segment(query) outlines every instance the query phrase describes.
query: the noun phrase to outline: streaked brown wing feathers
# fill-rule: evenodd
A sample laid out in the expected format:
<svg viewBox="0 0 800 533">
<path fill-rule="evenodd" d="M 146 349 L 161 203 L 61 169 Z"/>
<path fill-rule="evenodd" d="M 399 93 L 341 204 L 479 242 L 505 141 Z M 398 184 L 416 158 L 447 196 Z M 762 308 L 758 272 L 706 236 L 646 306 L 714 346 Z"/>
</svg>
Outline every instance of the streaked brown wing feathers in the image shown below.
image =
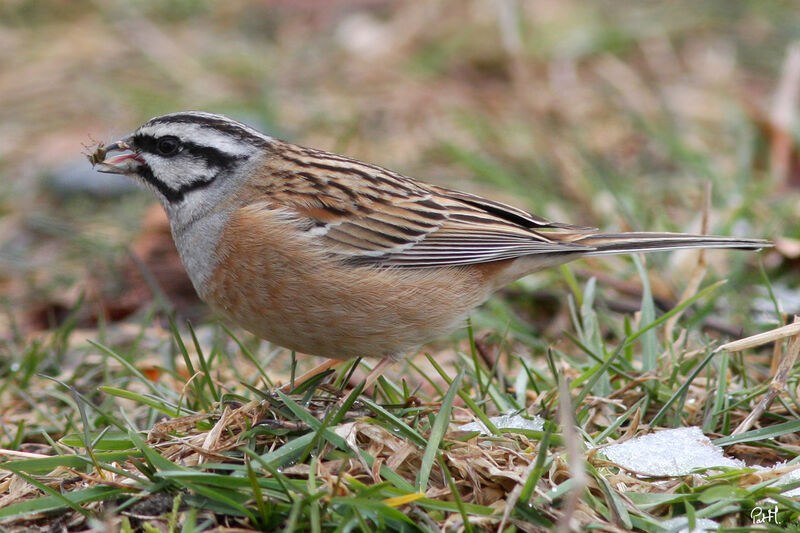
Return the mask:
<svg viewBox="0 0 800 533">
<path fill-rule="evenodd" d="M 587 228 L 555 223 L 510 206 L 465 193 L 427 185 L 379 167 L 308 149 L 293 147 L 279 161 L 273 160 L 269 164 L 279 167 L 266 172 L 262 194 L 267 194 L 273 203 L 290 208 L 309 223 L 304 225 L 312 236 L 323 241 L 332 254 L 350 263 L 397 267 L 425 267 L 466 265 L 514 258 L 526 255 L 567 251 L 587 251 L 592 248 L 567 242 L 570 234 L 584 232 Z M 548 236 L 536 230 L 556 230 L 555 234 Z"/>
</svg>

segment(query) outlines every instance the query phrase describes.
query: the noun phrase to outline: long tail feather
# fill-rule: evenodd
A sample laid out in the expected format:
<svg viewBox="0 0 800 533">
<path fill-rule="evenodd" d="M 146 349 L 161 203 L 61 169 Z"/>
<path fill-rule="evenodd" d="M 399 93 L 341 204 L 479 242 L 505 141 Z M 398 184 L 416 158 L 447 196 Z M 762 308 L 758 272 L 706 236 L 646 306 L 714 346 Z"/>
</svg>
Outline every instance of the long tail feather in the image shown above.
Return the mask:
<svg viewBox="0 0 800 533">
<path fill-rule="evenodd" d="M 631 232 L 632 233 L 600 234 L 589 234 L 571 242 L 593 248 L 595 249 L 585 254 L 590 256 L 599 255 L 621 254 L 692 248 L 729 248 L 747 250 L 755 250 L 773 246 L 769 241 L 758 239 L 743 239 L 731 237 L 669 233 Z"/>
</svg>

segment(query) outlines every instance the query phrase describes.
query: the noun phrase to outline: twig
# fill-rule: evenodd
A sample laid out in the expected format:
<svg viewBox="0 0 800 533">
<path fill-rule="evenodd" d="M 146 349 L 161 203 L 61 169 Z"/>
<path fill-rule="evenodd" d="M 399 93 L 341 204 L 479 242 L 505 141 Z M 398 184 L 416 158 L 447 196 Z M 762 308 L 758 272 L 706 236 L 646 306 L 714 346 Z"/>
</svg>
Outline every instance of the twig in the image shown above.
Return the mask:
<svg viewBox="0 0 800 533">
<path fill-rule="evenodd" d="M 736 352 L 764 345 L 788 337 L 794 336 L 800 334 L 800 324 L 796 318 L 793 323 L 765 332 L 724 344 L 718 349 L 730 352 Z"/>
<path fill-rule="evenodd" d="M 562 509 L 563 513 L 559 520 L 557 528 L 557 533 L 565 533 L 580 530 L 573 522 L 573 518 L 586 486 L 586 475 L 583 454 L 578 445 L 582 441 L 575 429 L 574 413 L 569 388 L 566 379 L 562 373 L 559 380 L 559 421 L 561 426 L 563 439 L 567 449 L 567 459 L 573 485 L 565 497 L 565 502 Z"/>
<path fill-rule="evenodd" d="M 748 431 L 753 425 L 768 408 L 777 396 L 784 392 L 789 375 L 800 353 L 800 334 L 795 334 L 789 343 L 780 361 L 777 371 L 774 376 L 767 392 L 751 412 L 739 425 L 732 433 L 732 435 L 737 435 Z M 792 325 L 800 326 L 800 317 L 796 316 Z"/>
</svg>

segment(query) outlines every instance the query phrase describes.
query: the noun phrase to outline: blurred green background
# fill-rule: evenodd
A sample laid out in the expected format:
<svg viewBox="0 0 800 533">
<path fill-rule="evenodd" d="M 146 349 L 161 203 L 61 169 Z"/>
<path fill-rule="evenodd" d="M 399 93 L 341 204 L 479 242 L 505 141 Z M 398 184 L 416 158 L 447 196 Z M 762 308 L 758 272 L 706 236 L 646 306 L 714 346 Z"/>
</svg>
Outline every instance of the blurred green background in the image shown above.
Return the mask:
<svg viewBox="0 0 800 533">
<path fill-rule="evenodd" d="M 144 289 L 132 296 L 128 253 L 166 255 L 157 214 L 144 215 L 154 199 L 129 184 L 93 172 L 81 154 L 98 141 L 111 142 L 156 114 L 189 109 L 226 113 L 281 138 L 367 160 L 421 179 L 486 195 L 557 220 L 621 230 L 699 231 L 705 183 L 713 185 L 710 232 L 781 240 L 778 250 L 761 256 L 787 312 L 800 308 L 794 271 L 798 247 L 798 105 L 797 43 L 800 13 L 795 2 L 705 0 L 690 3 L 551 0 L 299 1 L 4 0 L 0 6 L 0 300 L 6 311 L 0 319 L 0 337 L 6 339 L 49 327 L 83 297 L 90 311 L 82 320 L 89 326 L 96 315 L 123 318 L 148 298 Z M 679 293 L 688 268 L 682 253 L 652 259 L 665 266 L 654 281 L 658 295 L 669 299 Z M 748 271 L 735 279 L 759 283 L 754 255 L 714 253 L 710 266 L 721 275 Z M 636 272 L 630 262 L 615 260 L 585 267 L 622 282 Z M 742 308 L 757 307 L 758 288 L 744 285 L 727 291 L 731 299 L 748 298 Z M 561 280 L 556 272 L 526 281 L 536 289 Z M 147 216 L 154 217 L 152 239 L 141 234 Z M 160 283 L 171 287 L 174 270 L 169 271 Z"/>
</svg>

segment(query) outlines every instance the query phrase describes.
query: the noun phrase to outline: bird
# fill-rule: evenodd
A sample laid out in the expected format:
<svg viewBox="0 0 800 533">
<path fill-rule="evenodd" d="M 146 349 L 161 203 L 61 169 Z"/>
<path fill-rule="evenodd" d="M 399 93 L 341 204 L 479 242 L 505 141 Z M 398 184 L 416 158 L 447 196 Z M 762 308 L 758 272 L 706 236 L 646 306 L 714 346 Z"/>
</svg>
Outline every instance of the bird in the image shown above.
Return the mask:
<svg viewBox="0 0 800 533">
<path fill-rule="evenodd" d="M 152 191 L 165 209 L 179 256 L 198 295 L 219 315 L 265 340 L 300 353 L 327 358 L 309 376 L 357 356 L 378 360 L 366 380 L 368 386 L 390 365 L 414 349 L 462 327 L 469 313 L 498 289 L 528 274 L 584 257 L 692 248 L 729 248 L 756 250 L 772 245 L 767 240 L 677 233 L 635 232 L 603 233 L 593 228 L 557 222 L 481 196 L 419 181 L 388 169 L 345 156 L 281 141 L 227 116 L 199 111 L 182 111 L 154 117 L 127 136 L 86 155 L 99 172 L 128 175 Z"/>
</svg>

